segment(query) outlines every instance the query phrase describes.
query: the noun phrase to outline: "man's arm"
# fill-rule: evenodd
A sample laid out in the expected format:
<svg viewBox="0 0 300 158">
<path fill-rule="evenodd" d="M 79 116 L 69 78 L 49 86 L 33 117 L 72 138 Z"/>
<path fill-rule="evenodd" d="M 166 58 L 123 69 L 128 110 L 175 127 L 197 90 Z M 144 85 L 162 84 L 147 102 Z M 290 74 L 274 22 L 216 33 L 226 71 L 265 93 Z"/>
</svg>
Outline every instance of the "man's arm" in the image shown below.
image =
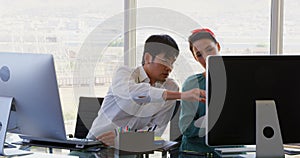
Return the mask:
<svg viewBox="0 0 300 158">
<path fill-rule="evenodd" d="M 134 69 L 134 70 L 127 67 L 120 67 L 116 72 L 114 77 L 113 78 L 112 82 L 112 86 L 111 88 L 114 95 L 122 99 L 123 100 L 134 101 L 138 104 L 143 104 L 151 102 L 163 102 L 162 93 L 166 90 L 164 89 L 151 86 L 150 83 L 143 82 L 139 82 L 137 81 L 138 79 L 139 69 Z"/>
<path fill-rule="evenodd" d="M 163 96 L 164 100 L 172 100 L 179 99 L 189 101 L 198 101 L 206 103 L 205 102 L 206 92 L 203 90 L 196 88 L 195 88 L 188 91 L 183 92 L 171 91 L 167 91 L 169 90 L 164 91 Z"/>
<path fill-rule="evenodd" d="M 198 101 L 205 102 L 205 91 L 197 88 L 185 92 L 181 92 L 163 89 L 163 88 L 152 87 L 149 83 L 136 83 L 135 81 L 134 72 L 128 68 L 124 67 L 122 67 L 116 72 L 116 76 L 113 79 L 112 86 L 112 90 L 115 96 L 116 95 L 121 97 L 119 98 L 126 98 L 130 100 L 132 100 L 139 104 L 153 102 L 163 102 L 163 100 L 173 100 L 180 99 L 188 101 Z"/>
<path fill-rule="evenodd" d="M 106 145 L 110 146 L 114 146 L 115 140 L 115 138 L 116 136 L 114 131 L 110 131 L 106 132 L 96 137 L 96 139 L 100 141 Z"/>
</svg>

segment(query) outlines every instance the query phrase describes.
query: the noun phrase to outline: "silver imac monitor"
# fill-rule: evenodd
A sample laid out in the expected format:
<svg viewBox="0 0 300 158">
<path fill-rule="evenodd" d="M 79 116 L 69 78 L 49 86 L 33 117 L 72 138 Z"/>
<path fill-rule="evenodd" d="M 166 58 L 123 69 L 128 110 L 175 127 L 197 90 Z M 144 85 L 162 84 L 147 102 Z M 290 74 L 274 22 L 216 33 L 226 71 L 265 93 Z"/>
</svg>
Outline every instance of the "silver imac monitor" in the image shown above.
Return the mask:
<svg viewBox="0 0 300 158">
<path fill-rule="evenodd" d="M 0 96 L 9 97 L 14 97 L 14 104 L 12 107 L 8 124 L 7 132 L 17 133 L 25 135 L 30 135 L 38 137 L 49 138 L 64 140 L 66 139 L 64 124 L 62 113 L 54 63 L 52 55 L 48 54 L 11 53 L 0 52 Z"/>
<path fill-rule="evenodd" d="M 212 56 L 208 58 L 207 65 L 207 104 L 208 108 L 207 113 L 207 131 L 206 140 L 208 145 L 213 146 L 248 145 L 256 145 L 256 100 L 273 100 L 276 106 L 279 124 L 283 143 L 300 143 L 300 124 L 299 120 L 300 112 L 300 56 L 273 56 Z M 268 112 L 262 117 L 267 117 L 272 111 Z"/>
</svg>

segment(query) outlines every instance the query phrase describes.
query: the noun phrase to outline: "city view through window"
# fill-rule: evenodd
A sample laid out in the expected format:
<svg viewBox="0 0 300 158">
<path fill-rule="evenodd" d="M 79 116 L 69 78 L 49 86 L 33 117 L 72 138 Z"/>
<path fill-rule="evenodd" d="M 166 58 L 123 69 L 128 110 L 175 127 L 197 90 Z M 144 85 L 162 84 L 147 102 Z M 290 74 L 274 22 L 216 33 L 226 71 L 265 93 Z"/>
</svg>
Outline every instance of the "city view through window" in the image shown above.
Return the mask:
<svg viewBox="0 0 300 158">
<path fill-rule="evenodd" d="M 124 2 L 119 0 L 94 1 L 90 0 L 83 1 L 77 0 L 55 0 L 51 1 L 35 0 L 24 1 L 20 0 L 2 0 L 0 7 L 0 52 L 45 53 L 53 54 L 55 62 L 57 76 L 64 116 L 67 127 L 67 133 L 73 133 L 78 101 L 78 96 L 84 95 L 101 97 L 105 96 L 109 86 L 115 69 L 124 64 L 124 35 L 115 29 L 119 23 L 115 24 L 109 20 L 116 18 L 117 22 L 124 21 Z M 170 10 L 183 15 L 193 20 L 199 24 L 199 27 L 207 27 L 212 29 L 221 45 L 221 54 L 234 54 L 238 55 L 253 54 L 269 54 L 270 46 L 270 20 L 271 0 L 225 0 L 227 1 L 215 0 L 206 1 L 202 0 L 193 0 L 177 1 L 157 0 L 153 1 L 145 0 L 137 0 L 137 8 L 153 7 Z M 171 30 L 167 28 L 151 27 L 145 27 L 137 28 L 136 38 L 137 44 L 137 61 L 136 65 L 140 65 L 143 45 L 147 37 L 152 34 L 170 34 L 177 42 L 181 52 L 171 76 L 181 85 L 188 76 L 203 71 L 200 64 L 196 63 L 189 50 L 188 45 L 187 38 L 190 32 L 184 35 L 177 33 L 181 31 Z M 300 2 L 296 0 L 285 0 L 284 29 L 284 53 L 289 54 L 297 54 L 300 50 L 298 43 L 300 40 L 299 28 Z M 80 56 L 80 53 L 87 53 L 81 48 L 91 34 L 102 37 L 100 38 L 109 41 L 106 45 L 103 45 L 96 56 Z M 79 63 L 88 63 L 86 64 L 81 64 L 83 71 L 93 71 L 91 76 L 74 76 L 77 70 L 75 65 Z M 137 11 L 137 19 L 142 18 L 148 18 L 152 15 L 140 15 Z M 95 30 L 101 25 L 103 34 L 96 34 Z M 138 19 L 137 26 L 141 23 Z M 188 63 L 188 70 L 185 63 Z M 170 19 L 160 19 L 165 21 Z"/>
</svg>

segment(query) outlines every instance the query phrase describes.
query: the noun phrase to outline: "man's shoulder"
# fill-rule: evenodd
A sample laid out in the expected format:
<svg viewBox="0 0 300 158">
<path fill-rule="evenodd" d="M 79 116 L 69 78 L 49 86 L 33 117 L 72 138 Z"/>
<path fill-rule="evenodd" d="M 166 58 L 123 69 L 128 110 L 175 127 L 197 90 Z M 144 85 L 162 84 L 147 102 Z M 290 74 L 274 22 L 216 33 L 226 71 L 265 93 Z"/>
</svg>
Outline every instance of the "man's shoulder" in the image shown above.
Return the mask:
<svg viewBox="0 0 300 158">
<path fill-rule="evenodd" d="M 174 84 L 178 85 L 178 84 L 175 79 L 171 78 L 167 78 L 165 82 L 168 83 Z"/>
<path fill-rule="evenodd" d="M 166 81 L 164 82 L 168 82 L 176 84 L 178 83 L 174 80 L 176 79 L 170 78 L 166 78 Z"/>
<path fill-rule="evenodd" d="M 177 82 L 173 79 L 171 78 L 167 78 L 165 82 L 165 86 L 166 85 L 173 87 L 172 90 L 179 90 L 179 86 Z"/>
</svg>

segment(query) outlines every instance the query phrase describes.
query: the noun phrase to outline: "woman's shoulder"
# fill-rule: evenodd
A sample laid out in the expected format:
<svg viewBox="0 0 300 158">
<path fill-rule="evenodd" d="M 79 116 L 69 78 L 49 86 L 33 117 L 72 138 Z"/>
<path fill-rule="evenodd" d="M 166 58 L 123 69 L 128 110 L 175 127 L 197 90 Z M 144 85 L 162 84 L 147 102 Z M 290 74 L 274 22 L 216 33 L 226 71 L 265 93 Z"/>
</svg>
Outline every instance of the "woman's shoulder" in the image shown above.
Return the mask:
<svg viewBox="0 0 300 158">
<path fill-rule="evenodd" d="M 191 87 L 198 87 L 199 85 L 199 79 L 200 81 L 204 79 L 205 79 L 205 78 L 202 73 L 200 74 L 195 74 L 188 77 L 184 82 L 182 86 L 183 87 L 187 88 L 189 87 L 193 88 Z"/>
<path fill-rule="evenodd" d="M 205 79 L 203 74 L 201 73 L 197 74 L 195 74 L 188 77 L 185 81 L 186 82 L 197 81 L 198 83 L 199 79 Z"/>
</svg>

